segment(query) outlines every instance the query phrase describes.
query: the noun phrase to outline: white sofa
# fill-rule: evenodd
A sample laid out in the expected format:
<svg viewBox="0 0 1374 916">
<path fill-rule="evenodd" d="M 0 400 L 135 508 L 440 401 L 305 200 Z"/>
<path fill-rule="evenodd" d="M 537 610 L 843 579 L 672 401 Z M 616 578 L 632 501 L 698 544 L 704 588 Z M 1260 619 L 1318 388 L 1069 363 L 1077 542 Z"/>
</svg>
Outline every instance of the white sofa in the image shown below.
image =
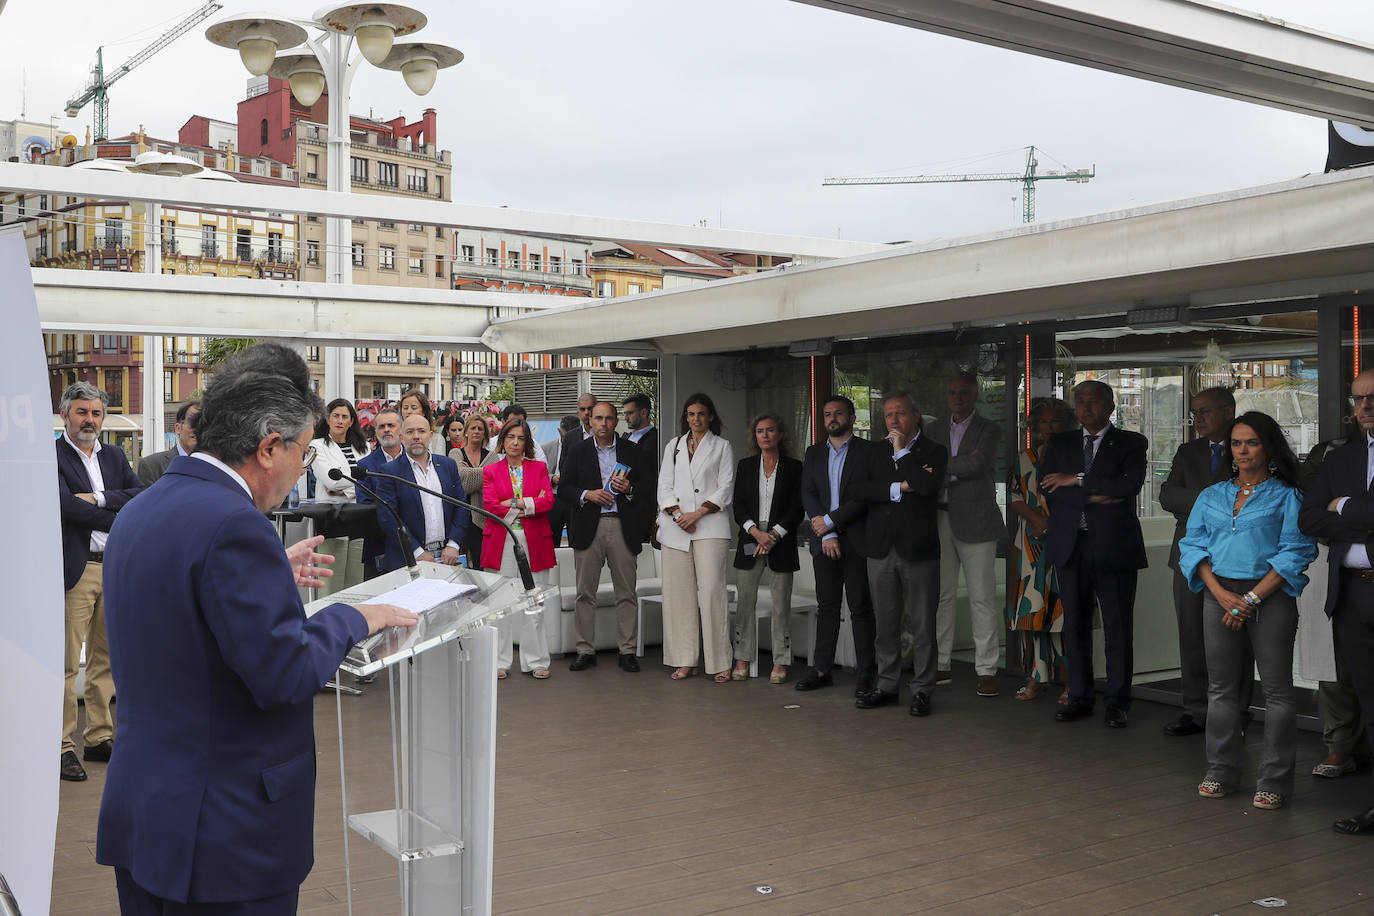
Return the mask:
<svg viewBox="0 0 1374 916">
<path fill-rule="evenodd" d="M 575 652 L 574 612 L 577 594 L 574 552 L 571 547 L 560 547 L 555 550 L 557 565 L 557 600 L 547 601 L 544 611 L 544 627 L 551 655 L 556 658 L 561 654 Z M 595 648 L 599 650 L 618 648 L 618 639 L 615 615 L 615 596 L 608 569 L 603 566 L 597 594 L 597 606 L 595 628 Z M 658 553 L 646 545 L 637 558 L 636 597 L 662 594 L 662 582 L 658 566 Z M 657 640 L 661 642 L 661 623 L 657 631 Z"/>
</svg>

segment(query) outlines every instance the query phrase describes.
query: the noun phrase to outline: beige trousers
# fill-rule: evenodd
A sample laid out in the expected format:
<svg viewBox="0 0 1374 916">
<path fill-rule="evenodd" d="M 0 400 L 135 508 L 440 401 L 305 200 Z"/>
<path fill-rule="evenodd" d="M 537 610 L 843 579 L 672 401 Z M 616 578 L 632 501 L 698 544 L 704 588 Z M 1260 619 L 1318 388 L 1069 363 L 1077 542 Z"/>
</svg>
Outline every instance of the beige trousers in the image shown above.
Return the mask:
<svg viewBox="0 0 1374 916">
<path fill-rule="evenodd" d="M 698 637 L 704 649 L 705 672 L 714 674 L 731 668 L 731 647 L 728 630 L 726 586 L 726 560 L 729 538 L 705 538 L 691 541 L 687 552 L 664 546 L 662 550 L 664 661 L 668 667 L 695 667 L 698 662 Z"/>
<path fill-rule="evenodd" d="M 65 595 L 65 647 L 64 651 L 65 685 L 61 751 L 76 751 L 75 736 L 77 721 L 76 677 L 79 669 L 83 641 L 86 646 L 85 704 L 87 721 L 84 733 L 84 745 L 90 746 L 113 737 L 113 724 L 110 712 L 110 702 L 115 690 L 111 672 L 103 606 L 102 564 L 88 561 L 80 579 Z"/>
<path fill-rule="evenodd" d="M 513 640 L 519 639 L 521 672 L 550 668 L 550 655 L 544 625 L 544 611 L 541 606 L 533 616 L 520 611 L 504 616 L 495 623 L 498 636 L 498 653 L 497 668 L 509 671 L 514 660 Z M 519 568 L 515 560 L 511 537 L 506 536 L 499 575 L 518 579 Z M 536 588 L 546 588 L 556 582 L 556 567 L 532 572 Z M 523 529 L 517 529 L 516 534 L 528 553 L 528 544 Z"/>
<path fill-rule="evenodd" d="M 638 607 L 636 591 L 637 573 L 636 558 L 625 542 L 619 518 L 601 517 L 594 537 L 587 549 L 574 551 L 577 592 L 574 621 L 577 654 L 595 653 L 595 620 L 600 576 L 603 565 L 608 566 L 615 594 L 617 627 L 620 655 L 633 654 L 637 647 Z"/>
<path fill-rule="evenodd" d="M 764 578 L 768 577 L 772 606 L 771 617 L 772 655 L 773 664 L 786 667 L 792 663 L 792 653 L 790 644 L 791 602 L 793 575 L 791 571 L 779 573 L 769 569 L 766 559 L 756 559 L 752 568 L 737 570 L 738 599 L 735 611 L 730 614 L 735 660 L 753 662 L 757 653 L 757 594 Z"/>
<path fill-rule="evenodd" d="M 316 552 L 333 556 L 335 561 L 331 568 L 333 576 L 323 580 L 326 584 L 316 591 L 316 597 L 324 597 L 347 589 L 363 582 L 362 539 L 327 538 L 316 548 Z"/>
</svg>

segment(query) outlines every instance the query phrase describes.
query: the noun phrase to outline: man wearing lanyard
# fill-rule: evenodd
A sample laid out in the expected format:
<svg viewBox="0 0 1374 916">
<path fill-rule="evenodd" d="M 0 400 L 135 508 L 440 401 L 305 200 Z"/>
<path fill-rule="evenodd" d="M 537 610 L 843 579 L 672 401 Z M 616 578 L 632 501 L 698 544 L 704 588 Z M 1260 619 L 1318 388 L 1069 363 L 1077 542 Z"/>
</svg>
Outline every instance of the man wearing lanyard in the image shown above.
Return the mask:
<svg viewBox="0 0 1374 916">
<path fill-rule="evenodd" d="M 108 402 L 106 393 L 88 382 L 79 382 L 65 388 L 60 400 L 60 414 L 66 430 L 56 442 L 64 568 L 65 642 L 65 687 L 60 768 L 61 780 L 86 781 L 87 775 L 75 752 L 77 705 L 75 683 L 84 642 L 86 653 L 84 760 L 108 763 L 112 754 L 114 729 L 109 707 L 114 690 L 110 667 L 104 612 L 103 560 L 108 534 L 119 510 L 144 488 L 120 449 L 103 446 L 98 440 Z"/>
<path fill-rule="evenodd" d="M 1330 565 L 1325 609 L 1332 622 L 1346 667 L 1351 674 L 1365 718 L 1366 736 L 1374 742 L 1374 572 L 1371 568 L 1374 552 L 1374 450 L 1374 371 L 1365 370 L 1351 384 L 1355 418 L 1363 434 L 1327 455 L 1311 488 L 1306 491 L 1299 521 L 1300 530 L 1311 536 L 1329 538 L 1328 561 Z M 1353 817 L 1337 820 L 1332 827 L 1338 833 L 1350 835 L 1374 835 L 1374 804 Z"/>
<path fill-rule="evenodd" d="M 832 670 L 839 632 L 842 597 L 847 597 L 855 648 L 857 676 L 855 697 L 866 695 L 874 688 L 876 624 L 868 589 L 867 564 L 863 553 L 867 507 L 858 496 L 859 487 L 868 480 L 872 443 L 853 435 L 856 408 L 847 396 L 831 395 L 821 407 L 827 439 L 808 448 L 803 459 L 802 491 L 803 507 L 811 528 L 809 542 L 816 582 L 817 620 L 814 668 L 796 682 L 796 690 L 808 691 L 833 685 Z"/>
</svg>

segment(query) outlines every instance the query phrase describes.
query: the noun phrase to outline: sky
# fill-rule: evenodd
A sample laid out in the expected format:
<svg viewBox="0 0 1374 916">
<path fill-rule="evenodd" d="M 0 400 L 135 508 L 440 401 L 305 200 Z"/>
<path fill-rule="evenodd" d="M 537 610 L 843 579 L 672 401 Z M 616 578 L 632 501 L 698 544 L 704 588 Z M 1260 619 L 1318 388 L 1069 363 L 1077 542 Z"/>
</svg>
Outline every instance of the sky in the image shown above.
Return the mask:
<svg viewBox="0 0 1374 916">
<path fill-rule="evenodd" d="M 1004 228 L 1020 221 L 1019 183 L 822 188 L 823 177 L 962 172 L 1020 172 L 1029 144 L 1041 151 L 1040 168 L 1097 167 L 1089 184 L 1049 181 L 1038 184 L 1037 217 L 1041 222 L 1277 181 L 1323 170 L 1327 126 L 1313 118 L 1082 68 L 782 0 L 699 0 L 691 4 L 643 0 L 526 0 L 519 4 L 465 4 L 412 0 L 431 17 L 421 36 L 462 49 L 467 60 L 440 74 L 434 90 L 422 99 L 411 94 L 398 74 L 363 64 L 351 93 L 354 114 L 417 119 L 426 106 L 437 109 L 439 145 L 453 152 L 453 199 L 469 203 L 868 241 L 921 240 Z M 195 0 L 114 4 L 89 0 L 7 0 L 0 17 L 0 119 L 50 120 L 84 138 L 91 111 L 66 119 L 64 101 L 82 88 L 97 45 L 104 42 L 107 72 L 197 7 Z M 169 140 L 192 113 L 233 121 L 248 78 L 235 53 L 207 43 L 203 23 L 110 88 L 112 135 L 138 130 Z M 1237 0 L 1235 4 L 1328 32 L 1374 44 L 1374 5 L 1345 0 Z M 266 6 L 263 0 L 228 1 L 211 19 Z M 288 0 L 268 7 L 285 15 L 308 16 L 315 7 Z"/>
</svg>

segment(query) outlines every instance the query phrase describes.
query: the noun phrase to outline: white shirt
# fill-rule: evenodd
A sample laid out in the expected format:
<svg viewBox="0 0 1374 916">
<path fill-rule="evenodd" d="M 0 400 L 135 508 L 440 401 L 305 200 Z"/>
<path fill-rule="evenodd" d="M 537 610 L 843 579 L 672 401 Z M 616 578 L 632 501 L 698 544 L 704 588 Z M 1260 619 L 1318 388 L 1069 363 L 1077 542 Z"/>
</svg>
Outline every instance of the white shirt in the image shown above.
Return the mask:
<svg viewBox="0 0 1374 916">
<path fill-rule="evenodd" d="M 775 490 L 777 471 L 776 465 L 772 476 L 766 473 L 763 462 L 761 457 L 759 468 L 759 510 L 773 516 L 772 503 Z M 771 529 L 780 539 L 788 533 L 784 527 L 775 524 Z M 757 526 L 756 520 L 747 520 L 742 527 L 743 531 L 747 533 Z M 781 456 L 778 463 L 781 464 Z"/>
<path fill-rule="evenodd" d="M 76 452 L 90 478 L 92 490 L 97 506 L 104 508 L 106 504 L 103 493 L 105 486 L 97 458 L 102 446 L 97 438 L 89 456 L 64 432 L 63 437 Z M 93 552 L 104 551 L 108 538 L 108 532 L 92 529 L 89 549 Z"/>
<path fill-rule="evenodd" d="M 1352 542 L 1342 562 L 1342 566 L 1347 568 L 1364 569 L 1371 569 L 1371 563 L 1365 543 Z M 1367 488 L 1374 477 L 1374 438 L 1366 433 L 1367 457 L 1367 471 L 1366 478 Z M 1341 514 L 1349 497 L 1343 497 L 1337 504 L 1337 513 Z"/>
<path fill-rule="evenodd" d="M 446 546 L 458 548 L 454 542 L 445 538 L 443 503 L 438 497 L 420 491 L 425 526 L 423 543 L 413 551 L 417 557 L 427 550 L 427 545 L 446 540 Z M 432 460 L 422 466 L 407 454 L 416 482 L 420 485 L 436 491 L 442 491 L 442 485 Z"/>
<path fill-rule="evenodd" d="M 654 428 L 652 423 L 636 430 L 629 431 L 626 437 L 632 442 L 638 444 L 643 437 Z"/>
<path fill-rule="evenodd" d="M 217 468 L 228 475 L 231 479 L 238 483 L 252 500 L 253 495 L 250 487 L 244 478 L 235 470 L 218 458 L 205 452 L 197 452 L 189 456 L 205 462 Z"/>
</svg>

